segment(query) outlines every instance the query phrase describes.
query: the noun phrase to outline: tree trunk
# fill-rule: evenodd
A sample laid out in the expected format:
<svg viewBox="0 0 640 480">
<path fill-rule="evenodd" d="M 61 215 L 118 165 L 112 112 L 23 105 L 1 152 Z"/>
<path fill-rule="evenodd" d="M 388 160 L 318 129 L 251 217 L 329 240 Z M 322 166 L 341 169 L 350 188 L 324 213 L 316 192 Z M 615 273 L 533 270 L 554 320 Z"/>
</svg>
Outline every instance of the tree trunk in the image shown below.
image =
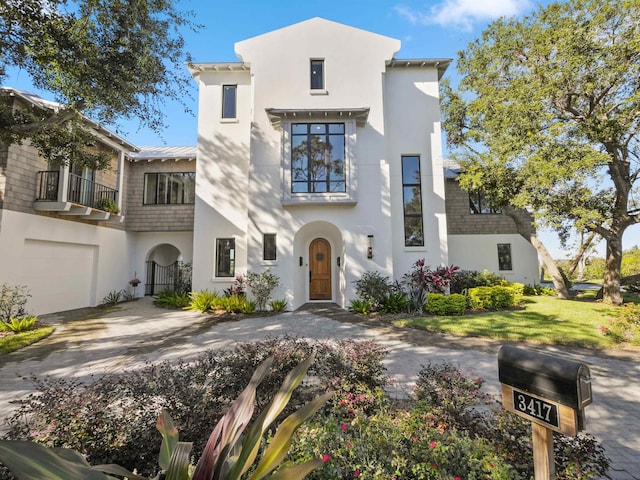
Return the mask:
<svg viewBox="0 0 640 480">
<path fill-rule="evenodd" d="M 555 262 L 542 242 L 537 236 L 535 229 L 533 228 L 531 220 L 527 221 L 519 214 L 517 210 L 510 206 L 504 206 L 502 211 L 514 221 L 518 233 L 535 248 L 549 275 L 550 275 L 559 298 L 564 299 L 569 299 L 570 295 L 568 289 L 560 272 Z"/>
<path fill-rule="evenodd" d="M 621 235 L 611 235 L 606 240 L 606 248 L 605 265 L 603 281 L 603 302 L 615 305 L 620 305 L 623 301 L 620 289 L 621 285 L 620 280 L 622 257 L 622 242 Z"/>
<path fill-rule="evenodd" d="M 536 235 L 530 235 L 529 242 L 533 245 L 552 280 L 557 293 L 558 297 L 562 299 L 569 299 L 571 296 L 558 267 L 548 251 L 544 245 Z"/>
<path fill-rule="evenodd" d="M 579 265 L 582 269 L 584 265 L 585 256 L 587 251 L 591 245 L 595 237 L 596 233 L 594 232 L 590 232 L 588 238 L 582 241 L 577 255 L 570 267 L 567 274 L 571 276 Z"/>
</svg>

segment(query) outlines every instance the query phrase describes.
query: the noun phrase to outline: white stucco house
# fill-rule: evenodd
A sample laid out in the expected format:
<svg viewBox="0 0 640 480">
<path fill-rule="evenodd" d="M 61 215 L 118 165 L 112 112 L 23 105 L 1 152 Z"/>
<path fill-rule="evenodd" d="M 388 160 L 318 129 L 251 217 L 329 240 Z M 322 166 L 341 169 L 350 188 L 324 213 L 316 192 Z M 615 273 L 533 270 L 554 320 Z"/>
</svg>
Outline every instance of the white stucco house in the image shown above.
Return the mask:
<svg viewBox="0 0 640 480">
<path fill-rule="evenodd" d="M 140 296 L 171 287 L 177 264 L 193 263 L 193 290 L 224 290 L 246 271 L 260 273 L 268 269 L 279 276 L 282 283 L 272 297 L 286 299 L 291 310 L 309 302 L 333 302 L 345 308 L 354 297 L 354 282 L 366 271 L 377 271 L 399 281 L 415 261 L 422 258 L 433 267 L 454 264 L 466 270 L 488 270 L 529 285 L 538 282 L 538 261 L 534 248 L 517 233 L 512 220 L 489 207 L 481 195 L 464 193 L 456 183 L 457 168 L 442 159 L 438 83 L 451 61 L 439 58 L 398 59 L 401 41 L 322 19 L 315 18 L 236 43 L 237 62 L 191 63 L 188 67 L 198 86 L 198 147 L 138 147 L 87 119 L 86 126 L 95 134 L 97 147 L 111 152 L 111 168 L 97 173 L 68 166 L 54 168 L 29 145 L 0 145 L 0 283 L 23 284 L 31 289 L 30 312 L 39 314 L 97 305 L 110 291 L 130 288 L 129 283 L 135 276 L 143 282 L 134 293 Z M 5 88 L 11 107 L 59 108 L 55 104 L 16 90 Z M 120 209 L 117 215 L 100 209 L 103 195 L 113 199 Z"/>
<path fill-rule="evenodd" d="M 281 294 L 293 309 L 312 301 L 331 301 L 345 307 L 355 296 L 353 283 L 363 272 L 375 270 L 399 280 L 420 257 L 433 267 L 453 263 L 467 269 L 498 271 L 513 280 L 535 284 L 538 266 L 535 251 L 499 212 L 477 211 L 475 223 L 494 224 L 507 221 L 488 233 L 469 224 L 469 197 L 463 192 L 461 218 L 447 208 L 447 189 L 460 197 L 455 181 L 447 180 L 442 155 L 438 84 L 451 60 L 438 58 L 397 59 L 401 41 L 319 18 L 315 18 L 236 43 L 235 52 L 241 61 L 233 63 L 194 63 L 188 67 L 199 87 L 198 138 L 193 260 L 193 288 L 222 290 L 237 274 L 270 270 L 282 279 Z M 453 229 L 448 229 L 448 214 L 452 216 Z"/>
</svg>

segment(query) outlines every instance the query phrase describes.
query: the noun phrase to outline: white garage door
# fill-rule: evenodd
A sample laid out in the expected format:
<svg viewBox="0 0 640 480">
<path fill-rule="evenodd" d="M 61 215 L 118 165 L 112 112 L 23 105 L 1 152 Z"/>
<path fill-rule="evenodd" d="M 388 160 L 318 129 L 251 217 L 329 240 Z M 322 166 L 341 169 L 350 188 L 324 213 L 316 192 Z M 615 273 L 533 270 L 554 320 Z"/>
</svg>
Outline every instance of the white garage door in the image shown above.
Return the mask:
<svg viewBox="0 0 640 480">
<path fill-rule="evenodd" d="M 96 280 L 95 273 L 97 258 L 97 246 L 70 243 L 25 239 L 22 283 L 29 287 L 32 295 L 27 305 L 30 313 L 42 314 L 86 307 L 91 305 Z"/>
</svg>

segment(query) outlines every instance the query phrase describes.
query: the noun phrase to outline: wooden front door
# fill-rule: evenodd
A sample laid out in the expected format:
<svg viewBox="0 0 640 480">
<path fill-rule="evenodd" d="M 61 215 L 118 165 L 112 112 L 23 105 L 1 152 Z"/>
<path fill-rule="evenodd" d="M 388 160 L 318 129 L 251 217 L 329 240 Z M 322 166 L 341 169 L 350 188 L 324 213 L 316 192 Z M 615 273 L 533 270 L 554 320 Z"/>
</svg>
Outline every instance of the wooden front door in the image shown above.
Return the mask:
<svg viewBox="0 0 640 480">
<path fill-rule="evenodd" d="M 328 241 L 322 238 L 318 238 L 312 241 L 309 250 L 309 288 L 310 300 L 331 300 L 332 296 L 331 265 L 331 248 Z"/>
</svg>

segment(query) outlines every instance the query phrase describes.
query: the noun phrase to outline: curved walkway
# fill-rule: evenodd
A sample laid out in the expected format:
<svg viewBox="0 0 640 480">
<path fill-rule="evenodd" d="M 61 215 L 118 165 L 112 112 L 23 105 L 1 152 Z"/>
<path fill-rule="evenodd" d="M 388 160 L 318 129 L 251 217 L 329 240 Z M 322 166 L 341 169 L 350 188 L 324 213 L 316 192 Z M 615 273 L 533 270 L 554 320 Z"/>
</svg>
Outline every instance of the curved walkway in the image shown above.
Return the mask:
<svg viewBox="0 0 640 480">
<path fill-rule="evenodd" d="M 11 401 L 26 395 L 33 388 L 23 377 L 33 374 L 89 380 L 91 376 L 134 368 L 150 361 L 183 359 L 189 360 L 205 349 L 232 348 L 235 343 L 275 336 L 288 335 L 314 339 L 350 338 L 374 340 L 388 348 L 385 364 L 393 381 L 391 393 L 403 397 L 410 389 L 415 376 L 422 366 L 430 362 L 451 362 L 467 372 L 485 378 L 485 389 L 491 394 L 499 391 L 496 354 L 502 343 L 483 339 L 464 338 L 396 328 L 360 319 L 333 307 L 322 305 L 274 316 L 219 323 L 204 314 L 159 309 L 147 298 L 123 304 L 118 308 L 104 311 L 93 309 L 48 316 L 42 319 L 59 325 L 56 332 L 44 341 L 0 358 L 0 418 L 7 416 L 12 410 Z M 589 364 L 594 379 L 593 388 L 594 403 L 587 408 L 587 430 L 601 441 L 612 464 L 609 478 L 616 480 L 640 480 L 640 351 L 616 351 L 598 352 L 560 347 L 536 347 L 540 350 L 558 354 Z"/>
</svg>

